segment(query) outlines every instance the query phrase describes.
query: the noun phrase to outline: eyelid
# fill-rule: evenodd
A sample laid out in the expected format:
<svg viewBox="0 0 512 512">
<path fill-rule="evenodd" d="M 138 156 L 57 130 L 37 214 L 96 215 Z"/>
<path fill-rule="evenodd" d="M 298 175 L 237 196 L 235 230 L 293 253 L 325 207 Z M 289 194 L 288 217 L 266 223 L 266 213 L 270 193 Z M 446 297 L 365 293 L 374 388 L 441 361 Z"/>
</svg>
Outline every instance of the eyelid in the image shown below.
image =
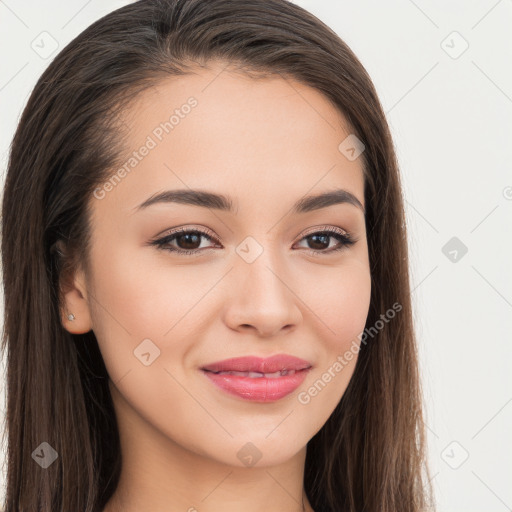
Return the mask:
<svg viewBox="0 0 512 512">
<path fill-rule="evenodd" d="M 209 236 L 212 239 L 219 242 L 218 238 L 214 232 L 205 226 L 200 226 L 192 224 L 175 228 L 171 228 L 166 230 L 155 237 L 155 240 L 183 232 L 198 231 Z M 324 231 L 334 231 L 340 234 L 345 235 L 348 237 L 352 237 L 351 233 L 344 229 L 331 225 L 322 225 L 318 226 L 314 226 L 310 228 L 305 232 L 301 233 L 298 241 L 309 235 Z"/>
<path fill-rule="evenodd" d="M 342 235 L 349 237 L 352 235 L 347 231 L 343 229 L 336 226 L 330 225 L 322 225 L 320 226 L 315 226 L 309 229 L 305 232 L 300 235 L 299 242 L 303 238 L 312 234 L 315 234 L 319 232 L 327 231 L 331 232 L 334 231 Z"/>
<path fill-rule="evenodd" d="M 198 227 L 198 225 L 192 225 L 188 225 L 175 228 L 171 228 L 166 230 L 162 233 L 156 236 L 154 242 L 161 238 L 164 238 L 169 236 L 178 234 L 181 232 L 186 232 L 197 231 L 203 234 L 207 235 L 214 240 L 218 242 L 218 238 L 213 231 L 206 227 L 202 226 Z"/>
</svg>

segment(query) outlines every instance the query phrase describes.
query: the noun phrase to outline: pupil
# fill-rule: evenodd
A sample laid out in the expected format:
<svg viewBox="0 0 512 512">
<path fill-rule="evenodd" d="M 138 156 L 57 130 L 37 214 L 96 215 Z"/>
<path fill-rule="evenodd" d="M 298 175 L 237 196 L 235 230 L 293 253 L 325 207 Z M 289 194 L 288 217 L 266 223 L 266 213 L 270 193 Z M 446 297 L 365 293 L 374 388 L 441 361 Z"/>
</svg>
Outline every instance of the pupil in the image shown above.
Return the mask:
<svg viewBox="0 0 512 512">
<path fill-rule="evenodd" d="M 325 240 L 329 238 L 329 236 L 327 235 L 313 235 L 309 238 L 316 239 L 321 238 Z M 313 249 L 317 249 L 322 248 L 324 247 L 313 247 Z M 323 242 L 325 243 L 323 244 L 328 246 L 328 242 Z M 319 244 L 322 246 L 322 243 Z M 312 242 L 315 243 L 315 242 L 316 241 Z"/>
<path fill-rule="evenodd" d="M 197 243 L 199 240 L 199 235 L 195 234 L 184 234 L 179 236 L 178 240 L 183 239 L 183 238 L 190 239 L 191 237 L 195 239 L 195 243 Z M 187 243 L 186 241 L 184 249 L 193 249 L 197 247 L 191 247 L 186 245 Z M 194 245 L 194 242 L 192 242 L 188 241 L 191 243 Z"/>
</svg>

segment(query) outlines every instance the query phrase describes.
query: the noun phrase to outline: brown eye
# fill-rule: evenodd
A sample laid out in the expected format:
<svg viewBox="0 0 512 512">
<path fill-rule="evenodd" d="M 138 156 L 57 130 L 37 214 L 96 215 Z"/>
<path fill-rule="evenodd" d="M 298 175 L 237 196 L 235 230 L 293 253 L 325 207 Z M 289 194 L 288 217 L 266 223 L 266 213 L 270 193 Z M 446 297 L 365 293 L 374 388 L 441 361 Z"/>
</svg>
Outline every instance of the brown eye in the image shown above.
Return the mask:
<svg viewBox="0 0 512 512">
<path fill-rule="evenodd" d="M 308 244 L 307 250 L 313 254 L 329 254 L 341 250 L 354 244 L 357 240 L 353 239 L 348 233 L 342 231 L 337 228 L 326 228 L 321 231 L 310 233 L 301 240 L 306 240 Z M 338 245 L 330 248 L 329 247 L 331 239 L 334 239 L 338 241 Z"/>
<path fill-rule="evenodd" d="M 161 249 L 180 255 L 198 255 L 203 251 L 214 247 L 212 246 L 201 247 L 202 240 L 205 239 L 210 242 L 216 242 L 220 244 L 211 233 L 196 229 L 191 229 L 181 228 L 170 233 L 164 237 L 151 243 Z M 354 244 L 357 240 L 344 231 L 338 228 L 326 227 L 319 231 L 311 233 L 302 238 L 301 241 L 305 240 L 309 246 L 304 249 L 313 255 L 328 254 L 338 251 Z M 329 247 L 332 240 L 337 240 L 338 244 L 333 247 Z"/>
<path fill-rule="evenodd" d="M 204 250 L 212 247 L 207 247 L 201 248 L 202 239 L 206 239 L 209 241 L 216 241 L 212 235 L 200 230 L 180 229 L 156 241 L 152 242 L 152 245 L 156 245 L 158 248 L 179 254 L 184 254 L 188 255 L 201 252 Z"/>
<path fill-rule="evenodd" d="M 174 238 L 179 248 L 187 250 L 194 249 L 198 249 L 200 245 L 201 241 L 201 235 L 196 232 L 191 232 L 187 233 L 181 234 L 175 236 Z"/>
</svg>

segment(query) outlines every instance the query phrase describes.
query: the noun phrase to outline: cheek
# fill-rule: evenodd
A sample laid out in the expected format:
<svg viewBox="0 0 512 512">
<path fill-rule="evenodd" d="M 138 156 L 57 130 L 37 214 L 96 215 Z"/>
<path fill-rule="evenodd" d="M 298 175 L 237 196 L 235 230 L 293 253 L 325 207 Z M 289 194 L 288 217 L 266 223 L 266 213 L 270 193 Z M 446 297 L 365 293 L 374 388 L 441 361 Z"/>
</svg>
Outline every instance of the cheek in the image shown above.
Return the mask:
<svg viewBox="0 0 512 512">
<path fill-rule="evenodd" d="M 193 344 L 189 323 L 195 319 L 193 307 L 205 292 L 206 285 L 199 286 L 190 270 L 178 267 L 171 269 L 168 263 L 137 257 L 133 249 L 125 252 L 131 256 L 125 257 L 123 251 L 109 251 L 109 255 L 101 254 L 94 262 L 93 290 L 94 298 L 91 302 L 93 328 L 105 365 L 118 397 L 118 404 L 128 403 L 151 423 L 163 422 L 158 426 L 165 430 L 172 420 L 177 424 L 178 431 L 173 433 L 173 438 L 178 436 L 180 421 L 176 422 L 175 417 L 187 417 L 191 405 L 190 398 L 178 384 L 183 381 L 181 363 Z"/>
<path fill-rule="evenodd" d="M 368 266 L 355 262 L 336 269 L 332 269 L 323 277 L 315 275 L 310 278 L 316 283 L 311 282 L 302 288 L 309 290 L 305 302 L 310 306 L 316 317 L 316 324 L 322 329 L 324 342 L 329 350 L 344 351 L 354 339 L 358 340 L 357 336 L 363 332 L 369 310 L 371 294 L 371 278 Z"/>
<path fill-rule="evenodd" d="M 361 344 L 360 339 L 365 327 L 370 304 L 371 292 L 371 278 L 368 266 L 354 262 L 354 264 L 344 266 L 335 272 L 331 269 L 330 279 L 326 280 L 324 287 L 309 288 L 310 292 L 305 300 L 314 312 L 314 323 L 317 327 L 316 334 L 321 349 L 316 372 L 307 379 L 301 393 L 297 397 L 300 404 L 310 411 L 312 418 L 324 418 L 313 423 L 319 428 L 334 409 L 346 390 L 355 369 Z"/>
<path fill-rule="evenodd" d="M 114 382 L 129 370 L 142 364 L 136 358 L 134 351 L 146 339 L 152 340 L 156 347 L 161 347 L 161 338 L 172 327 L 174 312 L 179 305 L 180 296 L 168 290 L 163 293 L 166 288 L 162 282 L 158 268 L 145 263 L 134 250 L 118 250 L 119 245 L 113 244 L 108 251 L 98 251 L 93 253 L 92 264 L 94 271 L 91 277 L 91 299 L 89 303 L 91 310 L 93 329 L 110 375 Z M 173 286 L 180 290 L 180 286 L 173 282 Z"/>
<path fill-rule="evenodd" d="M 95 298 L 92 302 L 95 326 L 115 323 L 133 338 L 147 337 L 151 334 L 161 338 L 186 312 L 196 300 L 201 290 L 199 282 L 190 271 L 178 266 L 171 268 L 164 258 L 150 258 L 145 254 L 152 250 L 135 251 L 133 247 L 126 251 L 113 251 L 108 255 L 97 255 L 93 280 Z"/>
<path fill-rule="evenodd" d="M 172 264 L 163 252 L 156 257 L 150 248 L 138 251 L 132 248 L 124 250 L 119 249 L 120 245 L 115 244 L 107 250 L 93 254 L 92 298 L 90 302 L 93 327 L 105 364 L 114 383 L 128 372 L 141 367 L 141 361 L 137 359 L 139 348 L 145 353 L 149 350 L 151 359 L 156 354 L 155 365 L 173 368 L 182 362 L 193 345 L 192 333 L 196 334 L 206 308 L 211 309 L 211 304 L 205 297 L 223 273 L 207 265 L 200 266 Z"/>
</svg>

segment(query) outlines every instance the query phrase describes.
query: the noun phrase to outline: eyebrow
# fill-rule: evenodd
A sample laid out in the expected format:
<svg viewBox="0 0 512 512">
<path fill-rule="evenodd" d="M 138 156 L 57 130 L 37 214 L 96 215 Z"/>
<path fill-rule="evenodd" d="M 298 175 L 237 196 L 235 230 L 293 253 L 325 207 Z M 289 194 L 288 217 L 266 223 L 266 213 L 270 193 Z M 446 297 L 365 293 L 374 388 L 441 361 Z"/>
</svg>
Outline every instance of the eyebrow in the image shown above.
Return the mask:
<svg viewBox="0 0 512 512">
<path fill-rule="evenodd" d="M 201 190 L 182 189 L 180 190 L 171 190 L 165 191 L 155 194 L 136 207 L 136 211 L 145 209 L 152 205 L 159 203 L 177 203 L 196 206 L 234 213 L 234 204 L 232 199 L 227 196 Z M 298 214 L 305 213 L 328 207 L 333 205 L 346 203 L 355 206 L 365 213 L 365 209 L 357 197 L 347 190 L 341 189 L 334 190 L 315 195 L 307 196 L 300 199 L 292 206 L 292 214 Z"/>
</svg>

